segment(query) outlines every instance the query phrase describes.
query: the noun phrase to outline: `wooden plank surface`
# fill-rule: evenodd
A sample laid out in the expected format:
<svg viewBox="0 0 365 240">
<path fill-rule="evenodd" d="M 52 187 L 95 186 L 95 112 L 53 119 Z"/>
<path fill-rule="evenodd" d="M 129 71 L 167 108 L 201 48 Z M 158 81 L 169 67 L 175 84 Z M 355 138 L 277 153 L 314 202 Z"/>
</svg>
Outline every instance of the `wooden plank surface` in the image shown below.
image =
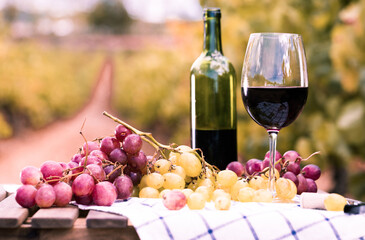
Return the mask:
<svg viewBox="0 0 365 240">
<path fill-rule="evenodd" d="M 23 208 L 16 202 L 15 198 L 15 194 L 12 194 L 10 195 L 6 198 L 0 202 L 0 208 Z"/>
<path fill-rule="evenodd" d="M 0 228 L 15 228 L 20 226 L 27 218 L 29 214 L 28 209 L 20 208 L 0 208 Z"/>
<path fill-rule="evenodd" d="M 31 224 L 33 228 L 47 229 L 54 228 L 71 228 L 78 217 L 79 211 L 77 207 L 69 205 L 70 206 L 59 208 L 61 207 L 55 207 L 43 209 L 39 209 L 34 215 L 31 220 Z"/>
<path fill-rule="evenodd" d="M 124 216 L 108 213 L 97 211 L 90 210 L 87 216 L 86 220 L 86 224 L 88 228 L 124 228 L 127 226 L 128 222 L 128 218 L 124 217 Z"/>
<path fill-rule="evenodd" d="M 38 209 L 37 205 L 31 208 L 24 208 L 17 203 L 15 199 L 15 194 L 10 194 L 10 196 L 8 192 L 8 195 L 4 200 L 0 201 L 0 210 L 1 208 L 10 209 L 14 208 L 19 209 L 24 209 L 20 211 L 22 211 L 27 210 L 30 217 L 31 216 L 38 210 Z"/>
</svg>

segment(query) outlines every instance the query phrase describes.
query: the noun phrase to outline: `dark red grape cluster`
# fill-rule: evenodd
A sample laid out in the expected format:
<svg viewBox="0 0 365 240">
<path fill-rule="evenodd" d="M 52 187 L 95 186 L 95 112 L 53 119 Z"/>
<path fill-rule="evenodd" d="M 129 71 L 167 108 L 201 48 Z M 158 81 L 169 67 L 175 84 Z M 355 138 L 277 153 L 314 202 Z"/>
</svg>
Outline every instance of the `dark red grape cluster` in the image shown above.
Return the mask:
<svg viewBox="0 0 365 240">
<path fill-rule="evenodd" d="M 75 154 L 68 163 L 63 162 L 47 161 L 38 168 L 31 166 L 26 167 L 21 171 L 20 178 L 22 185 L 17 191 L 16 196 L 16 200 L 22 207 L 29 208 L 36 205 L 42 208 L 54 206 L 65 206 L 73 199 L 80 204 L 88 205 L 93 204 L 101 206 L 111 206 L 116 199 L 128 199 L 132 194 L 134 186 L 138 185 L 147 168 L 147 157 L 142 150 L 142 140 L 140 136 L 134 133 L 123 125 L 119 124 L 115 129 L 115 135 L 105 137 L 100 140 L 90 141 L 86 141 L 83 145 L 79 153 Z"/>
<path fill-rule="evenodd" d="M 277 150 L 276 152 L 275 167 L 280 176 L 284 178 L 289 179 L 294 182 L 297 188 L 297 194 L 301 194 L 303 192 L 317 192 L 318 189 L 315 181 L 318 180 L 321 174 L 321 169 L 317 165 L 311 164 L 305 165 L 302 169 L 301 164 L 304 160 L 306 160 L 310 158 L 304 159 L 297 152 L 293 150 L 289 150 L 282 155 Z M 231 163 L 227 165 L 227 169 L 234 171 L 238 176 L 244 176 L 248 177 L 252 176 L 259 175 L 266 171 L 269 166 L 270 156 L 268 151 L 265 156 L 264 160 L 255 159 L 255 158 L 248 160 L 245 165 L 237 161 Z"/>
</svg>

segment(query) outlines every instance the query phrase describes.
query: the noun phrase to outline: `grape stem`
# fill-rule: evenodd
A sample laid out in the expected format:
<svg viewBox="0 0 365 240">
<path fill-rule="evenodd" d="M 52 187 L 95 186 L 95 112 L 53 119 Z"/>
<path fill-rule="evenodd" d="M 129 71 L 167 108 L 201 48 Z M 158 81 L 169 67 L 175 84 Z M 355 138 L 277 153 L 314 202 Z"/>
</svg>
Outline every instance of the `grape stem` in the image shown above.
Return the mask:
<svg viewBox="0 0 365 240">
<path fill-rule="evenodd" d="M 311 155 L 304 159 L 301 160 L 304 161 L 305 161 L 309 159 L 313 156 L 321 153 L 319 152 L 321 151 L 318 151 L 311 154 Z"/>
<path fill-rule="evenodd" d="M 125 174 L 123 173 L 124 169 L 126 166 L 127 165 L 122 166 L 124 165 L 119 165 L 113 169 L 106 177 L 108 179 L 109 179 L 111 175 L 119 169 L 121 169 L 121 175 Z"/>
<path fill-rule="evenodd" d="M 90 152 L 89 151 L 89 146 L 88 146 L 86 137 L 84 136 L 82 131 L 86 121 L 86 117 L 81 127 L 80 132 L 79 132 L 85 142 L 87 154 L 85 155 L 85 159 L 83 167 L 84 167 L 84 169 L 86 168 L 88 159 L 88 156 Z"/>
<path fill-rule="evenodd" d="M 306 161 L 308 160 L 315 155 L 320 154 L 320 151 L 316 151 L 318 152 L 315 152 L 310 155 L 306 158 L 304 159 L 300 157 L 298 157 L 295 161 L 295 162 L 300 161 Z M 282 172 L 285 172 L 287 167 L 289 164 L 290 160 L 286 160 L 283 158 L 281 158 L 277 161 L 285 160 L 283 164 Z"/>
<path fill-rule="evenodd" d="M 174 144 L 168 145 L 162 144 L 157 141 L 153 136 L 152 133 L 146 132 L 141 131 L 135 128 L 123 121 L 117 118 L 105 111 L 102 114 L 108 117 L 114 121 L 124 126 L 130 130 L 134 133 L 140 136 L 143 140 L 147 142 L 152 146 L 158 151 L 160 152 L 163 157 L 167 159 L 162 150 L 164 149 L 165 150 L 182 153 L 181 151 L 180 151 L 176 148 L 172 146 Z M 201 149 L 192 149 L 191 153 L 198 157 L 203 164 L 203 166 L 206 166 L 210 168 L 215 171 L 217 171 L 214 167 L 205 161 L 204 158 L 203 153 L 201 157 L 196 151 Z"/>
<path fill-rule="evenodd" d="M 170 150 L 174 150 L 171 146 L 162 144 L 157 141 L 152 135 L 151 133 L 141 131 L 135 128 L 121 120 L 104 111 L 103 114 L 104 115 L 110 118 L 114 121 L 120 124 L 121 124 L 130 130 L 134 133 L 142 137 L 154 147 L 157 149 L 161 148 L 164 149 Z"/>
</svg>

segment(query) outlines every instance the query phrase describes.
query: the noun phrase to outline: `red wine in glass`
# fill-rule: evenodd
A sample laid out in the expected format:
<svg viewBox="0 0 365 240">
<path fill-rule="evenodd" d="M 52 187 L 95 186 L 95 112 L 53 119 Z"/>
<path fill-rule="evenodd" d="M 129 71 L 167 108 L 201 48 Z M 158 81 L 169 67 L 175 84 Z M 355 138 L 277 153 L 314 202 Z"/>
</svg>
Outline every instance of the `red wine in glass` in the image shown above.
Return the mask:
<svg viewBox="0 0 365 240">
<path fill-rule="evenodd" d="M 298 116 L 301 112 L 306 102 L 308 91 L 308 87 L 248 87 L 246 90 L 242 87 L 242 97 L 245 108 L 254 121 L 268 130 L 278 130 L 291 124 Z"/>
</svg>

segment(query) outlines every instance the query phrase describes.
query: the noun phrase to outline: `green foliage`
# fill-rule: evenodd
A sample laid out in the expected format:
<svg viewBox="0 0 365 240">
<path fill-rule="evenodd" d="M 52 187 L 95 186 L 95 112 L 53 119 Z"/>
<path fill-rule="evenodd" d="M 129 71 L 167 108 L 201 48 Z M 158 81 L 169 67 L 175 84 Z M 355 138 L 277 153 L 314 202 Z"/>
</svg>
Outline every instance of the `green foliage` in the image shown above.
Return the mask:
<svg viewBox="0 0 365 240">
<path fill-rule="evenodd" d="M 2 38 L 0 48 L 0 60 L 3 64 L 0 65 L 0 74 L 1 78 L 0 91 L 0 129 L 1 127 L 0 137 L 9 137 L 20 128 L 28 127 L 39 128 L 54 121 L 59 118 L 63 118 L 74 114 L 87 100 L 89 96 L 91 87 L 96 79 L 97 71 L 101 64 L 101 59 L 98 54 L 73 51 L 67 51 L 51 47 L 47 48 L 31 42 L 18 42 L 14 43 Z"/>
<path fill-rule="evenodd" d="M 13 130 L 11 126 L 5 119 L 3 115 L 4 114 L 0 114 L 0 139 L 3 138 L 8 138 L 12 136 L 13 132 Z"/>
<path fill-rule="evenodd" d="M 151 48 L 147 51 L 125 52 L 121 52 L 115 57 L 116 73 L 115 97 L 114 102 L 119 112 L 125 117 L 132 120 L 138 125 L 142 126 L 146 129 L 155 129 L 165 136 L 174 137 L 175 142 L 187 141 L 186 136 L 189 136 L 189 72 L 192 58 L 176 51 L 156 49 Z M 180 136 L 184 136 L 183 140 Z"/>
</svg>

